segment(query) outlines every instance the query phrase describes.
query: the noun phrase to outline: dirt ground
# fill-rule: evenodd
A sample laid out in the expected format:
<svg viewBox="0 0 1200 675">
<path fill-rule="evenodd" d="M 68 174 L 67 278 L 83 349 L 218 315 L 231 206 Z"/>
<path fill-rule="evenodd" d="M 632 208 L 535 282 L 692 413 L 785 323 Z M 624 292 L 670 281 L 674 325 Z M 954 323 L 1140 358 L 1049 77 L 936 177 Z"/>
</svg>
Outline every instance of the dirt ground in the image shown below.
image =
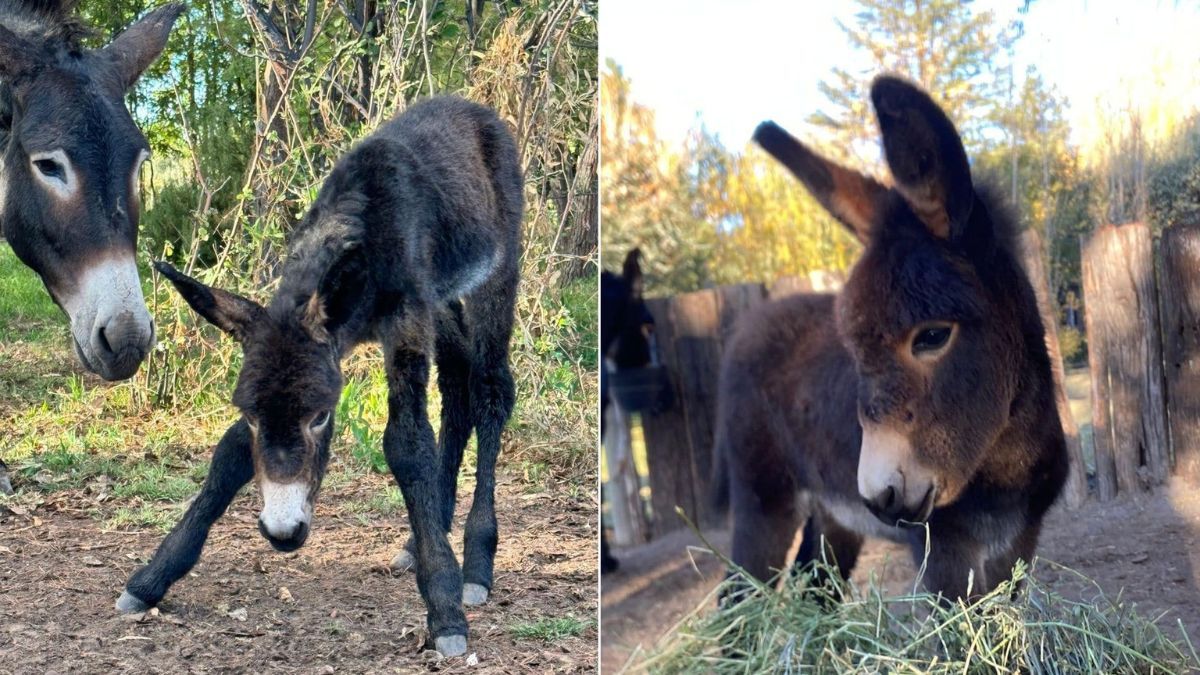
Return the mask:
<svg viewBox="0 0 1200 675">
<path fill-rule="evenodd" d="M 1103 504 L 1090 502 L 1075 512 L 1057 506 L 1048 517 L 1038 552 L 1040 559 L 1064 565 L 1093 579 L 1109 599 L 1135 603 L 1142 616 L 1161 617 L 1159 624 L 1178 637 L 1180 621 L 1193 642 L 1200 635 L 1200 489 L 1177 479 L 1157 492 Z M 652 648 L 658 638 L 692 611 L 709 611 L 716 604 L 710 593 L 723 575 L 723 567 L 715 556 L 703 548 L 694 533 L 683 531 L 641 547 L 616 550 L 621 566 L 617 572 L 603 577 L 601 605 L 602 673 L 616 672 L 641 650 Z M 911 587 L 915 572 L 903 547 L 889 542 L 870 540 L 855 570 L 854 581 L 864 584 L 873 573 L 891 593 L 899 593 Z M 1036 574 L 1067 598 L 1090 599 L 1098 592 L 1076 577 L 1039 562 Z M 706 538 L 721 551 L 728 552 L 728 531 L 707 532 Z"/>
<path fill-rule="evenodd" d="M 497 497 L 501 534 L 493 595 L 485 607 L 468 609 L 471 634 L 467 657 L 440 660 L 436 652 L 423 652 L 425 613 L 412 574 L 392 575 L 387 566 L 409 533 L 403 514 L 364 521 L 336 508 L 340 495 L 323 491 L 308 544 L 295 554 L 276 554 L 256 531 L 257 495 L 241 495 L 214 528 L 198 567 L 171 589 L 158 612 L 136 617 L 118 617 L 112 606 L 130 572 L 151 554 L 163 535 L 155 531 L 108 531 L 88 513 L 94 499 L 84 490 L 50 493 L 37 508 L 0 508 L 0 673 L 204 673 L 239 672 L 372 673 L 426 671 L 492 673 L 594 672 L 596 665 L 596 559 L 594 498 L 563 491 L 526 492 L 515 477 L 502 475 Z M 559 638 L 517 637 L 514 627 L 567 616 L 583 622 L 577 634 Z M 454 544 L 461 561 L 461 527 L 457 527 Z"/>
</svg>

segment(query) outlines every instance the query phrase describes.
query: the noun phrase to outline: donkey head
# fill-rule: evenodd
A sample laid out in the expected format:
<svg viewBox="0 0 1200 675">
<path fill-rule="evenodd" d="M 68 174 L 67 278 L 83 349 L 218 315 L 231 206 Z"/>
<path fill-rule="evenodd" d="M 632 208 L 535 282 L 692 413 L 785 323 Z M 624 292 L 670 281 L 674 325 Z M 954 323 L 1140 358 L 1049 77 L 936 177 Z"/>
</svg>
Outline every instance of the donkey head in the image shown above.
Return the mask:
<svg viewBox="0 0 1200 675">
<path fill-rule="evenodd" d="M 1009 296 L 1018 290 L 999 287 L 991 270 L 1004 237 L 976 192 L 962 142 L 952 123 L 928 95 L 899 78 L 879 77 L 870 90 L 894 187 L 886 187 L 872 179 L 825 160 L 768 121 L 756 130 L 755 141 L 790 169 L 817 200 L 865 244 L 865 249 L 836 302 L 836 319 L 842 340 L 852 356 L 859 375 L 858 412 L 863 438 L 858 467 L 858 489 L 867 506 L 885 523 L 923 522 L 935 508 L 956 501 L 1005 427 L 1017 386 L 1016 372 L 1023 356 L 1019 317 Z"/>
<path fill-rule="evenodd" d="M 640 250 L 636 248 L 628 252 L 620 277 L 605 270 L 602 276 L 601 348 L 603 356 L 611 368 L 618 370 L 646 366 L 652 359 L 651 339 L 654 329 L 654 321 L 643 299 L 643 277 L 640 265 Z"/>
<path fill-rule="evenodd" d="M 232 399 L 251 429 L 255 473 L 264 502 L 259 521 L 259 531 L 279 551 L 293 551 L 305 543 L 309 530 L 315 502 L 327 464 L 334 427 L 333 414 L 343 387 L 339 358 L 361 328 L 364 314 L 373 304 L 363 297 L 364 279 L 357 244 L 326 240 L 314 235 L 293 244 L 281 288 L 268 308 L 239 295 L 204 285 L 160 261 L 154 267 L 169 279 L 187 303 L 205 319 L 237 339 L 242 345 L 244 358 Z M 296 253 L 306 249 L 314 251 L 309 256 Z"/>
<path fill-rule="evenodd" d="M 135 259 L 139 206 L 137 190 L 139 167 L 149 154 L 149 147 L 123 103 L 124 94 L 161 52 L 182 5 L 167 5 L 149 14 L 102 49 L 84 52 L 68 40 L 44 40 L 0 26 L 0 227 L 17 256 L 40 276 L 52 297 L 68 313 L 76 352 L 86 368 L 111 381 L 132 377 L 153 344 L 154 329 L 142 295 Z"/>
</svg>

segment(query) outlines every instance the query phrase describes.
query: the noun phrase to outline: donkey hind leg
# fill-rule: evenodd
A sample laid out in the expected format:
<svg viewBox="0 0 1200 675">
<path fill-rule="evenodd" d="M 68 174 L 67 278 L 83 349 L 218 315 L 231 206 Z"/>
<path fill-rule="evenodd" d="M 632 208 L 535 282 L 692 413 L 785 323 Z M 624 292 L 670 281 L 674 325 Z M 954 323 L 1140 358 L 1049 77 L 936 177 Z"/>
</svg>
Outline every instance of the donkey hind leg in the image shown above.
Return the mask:
<svg viewBox="0 0 1200 675">
<path fill-rule="evenodd" d="M 493 585 L 494 559 L 498 543 L 498 531 L 495 510 L 495 469 L 501 447 L 501 433 L 515 406 L 515 387 L 509 365 L 509 343 L 512 331 L 518 279 L 515 263 L 509 269 L 500 271 L 468 297 L 466 306 L 471 345 L 471 361 L 469 382 L 471 415 L 477 442 L 476 486 L 464 533 L 464 602 L 471 605 L 485 603 Z"/>
<path fill-rule="evenodd" d="M 162 542 L 149 563 L 133 574 L 116 604 L 116 609 L 123 613 L 140 612 L 158 604 L 172 584 L 189 572 L 198 560 L 211 527 L 223 514 L 239 489 L 252 479 L 254 473 L 249 426 L 242 418 L 226 431 L 215 450 L 212 462 L 203 486 L 182 518 Z"/>
<path fill-rule="evenodd" d="M 841 584 L 829 574 L 829 566 L 835 566 L 841 581 L 849 580 L 864 542 L 864 537 L 858 533 L 843 527 L 830 516 L 822 511 L 814 499 L 814 507 L 804 527 L 802 542 L 796 556 L 793 569 L 802 573 L 812 571 L 812 586 L 820 588 L 835 589 Z M 809 570 L 804 568 L 815 561 L 822 561 L 823 565 L 816 566 Z"/>
<path fill-rule="evenodd" d="M 438 387 L 442 398 L 440 427 L 438 441 L 440 503 L 442 507 L 442 524 L 447 534 L 451 531 L 456 502 L 457 480 L 464 452 L 472 431 L 469 394 L 470 354 L 468 346 L 461 302 L 454 300 L 437 315 L 436 361 L 438 368 Z M 392 560 L 392 568 L 397 571 L 411 570 L 417 562 L 415 540 L 410 536 L 402 551 Z"/>
<path fill-rule="evenodd" d="M 13 488 L 8 473 L 7 467 L 4 462 L 0 459 L 0 494 L 10 495 L 13 494 Z"/>
<path fill-rule="evenodd" d="M 401 344 L 385 342 L 389 391 L 389 418 L 384 435 L 384 454 L 403 495 L 415 541 L 417 557 L 416 572 L 418 588 L 426 605 L 428 628 L 436 649 L 445 656 L 458 656 L 466 652 L 467 624 L 461 603 L 462 575 L 442 524 L 442 511 L 437 480 L 437 455 L 433 431 L 427 415 L 427 390 L 430 368 L 428 354 L 432 336 L 422 334 L 418 324 L 429 327 L 427 316 L 412 318 L 417 335 Z"/>
<path fill-rule="evenodd" d="M 731 492 L 733 516 L 732 561 L 761 582 L 770 582 L 778 572 L 787 568 L 787 555 L 801 521 L 797 490 L 792 478 L 783 472 L 778 472 L 768 479 L 764 478 L 756 485 L 744 485 L 745 479 L 731 474 Z M 727 606 L 744 598 L 753 588 L 748 581 L 743 580 L 722 592 L 720 606 Z"/>
</svg>

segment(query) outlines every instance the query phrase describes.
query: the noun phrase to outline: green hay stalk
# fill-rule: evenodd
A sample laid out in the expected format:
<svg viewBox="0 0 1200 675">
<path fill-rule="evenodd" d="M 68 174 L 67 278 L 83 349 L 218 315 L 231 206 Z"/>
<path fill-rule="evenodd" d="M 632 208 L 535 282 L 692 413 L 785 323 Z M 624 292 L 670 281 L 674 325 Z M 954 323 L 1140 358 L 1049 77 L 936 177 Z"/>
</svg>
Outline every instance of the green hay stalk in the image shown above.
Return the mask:
<svg viewBox="0 0 1200 675">
<path fill-rule="evenodd" d="M 1018 673 L 1065 675 L 1077 673 L 1183 673 L 1200 671 L 1200 659 L 1180 623 L 1181 641 L 1166 635 L 1155 620 L 1141 616 L 1133 605 L 1105 595 L 1095 583 L 1087 580 L 1096 595 L 1084 601 L 1068 600 L 1052 590 L 1021 562 L 1010 580 L 976 601 L 943 602 L 939 596 L 920 591 L 887 598 L 873 578 L 864 588 L 850 583 L 821 587 L 810 585 L 808 574 L 790 574 L 772 585 L 753 580 L 741 570 L 712 591 L 702 604 L 669 632 L 649 654 L 635 654 L 625 669 L 631 672 L 664 673 L 927 673 L 931 674 Z M 742 602 L 724 609 L 711 609 L 716 598 L 735 583 L 754 589 Z M 827 560 L 816 562 L 836 579 L 837 573 Z M 1055 565 L 1056 570 L 1087 579 L 1076 572 Z M 738 568 L 714 550 L 732 570 Z M 1054 564 L 1039 560 L 1041 569 Z"/>
</svg>

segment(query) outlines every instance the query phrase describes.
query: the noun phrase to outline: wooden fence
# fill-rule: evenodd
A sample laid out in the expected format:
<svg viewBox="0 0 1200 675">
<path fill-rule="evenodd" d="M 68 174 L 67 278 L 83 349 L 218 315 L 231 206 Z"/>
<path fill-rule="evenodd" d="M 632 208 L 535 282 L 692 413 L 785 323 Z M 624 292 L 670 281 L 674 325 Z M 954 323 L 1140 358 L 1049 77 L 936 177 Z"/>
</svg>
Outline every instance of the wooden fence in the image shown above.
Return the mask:
<svg viewBox="0 0 1200 675">
<path fill-rule="evenodd" d="M 1047 330 L 1047 341 L 1072 469 L 1063 500 L 1072 508 L 1082 503 L 1089 493 L 1088 474 L 1095 473 L 1095 495 L 1102 500 L 1162 483 L 1172 468 L 1200 478 L 1200 227 L 1176 227 L 1165 230 L 1157 258 L 1149 228 L 1140 224 L 1101 227 L 1081 243 L 1091 386 L 1094 447 L 1090 472 L 1078 430 L 1070 412 L 1058 342 L 1057 321 L 1048 287 L 1044 253 L 1036 233 L 1026 232 L 1022 239 L 1022 252 Z M 782 278 L 770 287 L 745 283 L 646 301 L 655 319 L 660 359 L 670 373 L 675 403 L 669 411 L 640 416 L 648 470 L 648 505 L 636 495 L 607 495 L 610 502 L 622 498 L 649 508 L 629 507 L 626 516 L 638 520 L 634 532 L 620 526 L 614 540 L 620 544 L 654 538 L 683 526 L 675 511 L 677 505 L 700 527 L 719 525 L 725 516 L 712 508 L 712 445 L 719 366 L 724 344 L 738 315 L 759 303 L 794 292 L 835 291 L 841 285 L 838 276 L 824 273 L 809 279 Z"/>
</svg>

